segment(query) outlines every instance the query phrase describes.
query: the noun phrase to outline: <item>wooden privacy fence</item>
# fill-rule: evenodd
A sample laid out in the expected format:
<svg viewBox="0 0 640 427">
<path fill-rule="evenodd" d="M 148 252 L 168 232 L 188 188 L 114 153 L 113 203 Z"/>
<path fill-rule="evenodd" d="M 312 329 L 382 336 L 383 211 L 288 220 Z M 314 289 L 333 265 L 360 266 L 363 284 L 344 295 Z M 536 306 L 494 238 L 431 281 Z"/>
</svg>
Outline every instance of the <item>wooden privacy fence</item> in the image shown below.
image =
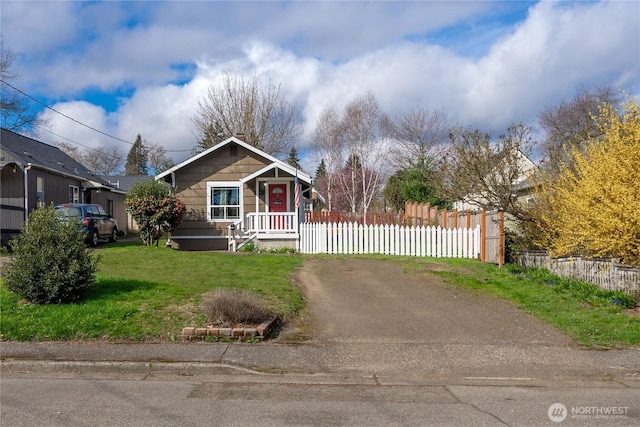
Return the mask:
<svg viewBox="0 0 640 427">
<path fill-rule="evenodd" d="M 305 214 L 305 222 L 314 223 L 345 223 L 352 222 L 366 224 L 374 224 L 383 225 L 387 224 L 392 225 L 398 224 L 401 225 L 405 225 L 405 215 L 400 212 L 371 213 L 364 215 L 363 214 L 339 212 L 307 211 Z"/>
<path fill-rule="evenodd" d="M 544 268 L 557 275 L 593 283 L 603 289 L 612 290 L 621 290 L 627 293 L 640 295 L 640 268 L 622 265 L 611 259 L 585 259 L 581 257 L 552 258 L 542 251 L 522 251 L 515 256 L 519 266 L 527 267 Z"/>
<path fill-rule="evenodd" d="M 505 240 L 504 225 L 504 212 L 498 211 L 464 211 L 440 209 L 436 206 L 432 206 L 428 203 L 416 203 L 406 202 L 405 207 L 405 223 L 413 225 L 435 225 L 445 228 L 461 228 L 470 229 L 479 226 L 481 230 L 480 243 L 480 261 L 500 265 L 504 264 Z"/>
<path fill-rule="evenodd" d="M 302 223 L 300 229 L 300 249 L 301 253 L 314 254 L 322 253 L 331 254 L 380 254 L 410 256 L 421 256 L 459 258 L 478 258 L 480 251 L 480 227 L 470 228 L 445 229 L 441 227 L 428 226 L 366 225 L 349 222 L 347 223 Z"/>
</svg>

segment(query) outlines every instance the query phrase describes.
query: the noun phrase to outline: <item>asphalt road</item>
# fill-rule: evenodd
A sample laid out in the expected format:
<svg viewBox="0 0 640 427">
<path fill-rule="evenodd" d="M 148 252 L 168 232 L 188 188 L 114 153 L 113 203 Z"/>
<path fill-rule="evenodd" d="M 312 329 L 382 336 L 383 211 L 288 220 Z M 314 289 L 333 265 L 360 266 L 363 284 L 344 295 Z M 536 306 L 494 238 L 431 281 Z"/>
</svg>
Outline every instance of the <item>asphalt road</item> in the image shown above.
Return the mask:
<svg viewBox="0 0 640 427">
<path fill-rule="evenodd" d="M 640 349 L 587 350 L 574 346 L 565 335 L 499 299 L 443 283 L 436 276 L 406 273 L 394 262 L 365 259 L 308 259 L 298 278 L 310 305 L 304 320 L 286 331 L 274 342 L 259 344 L 213 344 L 5 343 L 1 344 L 0 421 L 1 426 L 150 425 L 343 425 L 379 426 L 402 425 L 640 425 Z"/>
</svg>

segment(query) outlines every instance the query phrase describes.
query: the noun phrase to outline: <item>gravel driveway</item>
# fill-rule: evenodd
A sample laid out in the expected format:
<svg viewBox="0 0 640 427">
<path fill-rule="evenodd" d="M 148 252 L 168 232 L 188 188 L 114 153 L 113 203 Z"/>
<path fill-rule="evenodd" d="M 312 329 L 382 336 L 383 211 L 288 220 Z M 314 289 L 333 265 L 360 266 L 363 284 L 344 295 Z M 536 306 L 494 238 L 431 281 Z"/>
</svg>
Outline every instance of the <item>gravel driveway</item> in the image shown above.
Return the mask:
<svg viewBox="0 0 640 427">
<path fill-rule="evenodd" d="M 309 310 L 303 330 L 309 331 L 313 341 L 366 342 L 489 344 L 536 344 L 556 346 L 569 344 L 571 340 L 558 330 L 517 308 L 513 304 L 481 292 L 447 284 L 436 275 L 404 272 L 400 263 L 389 260 L 378 260 L 357 258 L 341 259 L 328 259 L 307 259 L 298 277 L 309 304 Z"/>
</svg>

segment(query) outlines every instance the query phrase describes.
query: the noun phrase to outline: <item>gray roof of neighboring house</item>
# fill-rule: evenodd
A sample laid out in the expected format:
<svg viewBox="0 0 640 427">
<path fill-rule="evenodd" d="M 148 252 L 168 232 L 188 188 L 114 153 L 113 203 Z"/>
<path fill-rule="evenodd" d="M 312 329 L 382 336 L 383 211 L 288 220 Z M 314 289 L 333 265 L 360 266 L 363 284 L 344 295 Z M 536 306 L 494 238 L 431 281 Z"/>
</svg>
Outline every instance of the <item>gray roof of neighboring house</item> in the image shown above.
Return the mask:
<svg viewBox="0 0 640 427">
<path fill-rule="evenodd" d="M 30 165 L 34 167 L 48 170 L 52 172 L 67 176 L 73 177 L 80 180 L 91 181 L 95 184 L 109 186 L 108 182 L 97 176 L 84 166 L 58 148 L 15 133 L 6 129 L 2 128 L 0 136 L 0 167 L 4 167 L 6 164 L 15 163 L 22 167 Z"/>
<path fill-rule="evenodd" d="M 146 181 L 153 180 L 155 177 L 148 175 L 136 175 L 132 176 L 124 175 L 120 175 L 116 176 L 102 176 L 102 179 L 107 181 L 113 186 L 118 189 L 126 192 L 130 190 L 135 184 Z"/>
</svg>

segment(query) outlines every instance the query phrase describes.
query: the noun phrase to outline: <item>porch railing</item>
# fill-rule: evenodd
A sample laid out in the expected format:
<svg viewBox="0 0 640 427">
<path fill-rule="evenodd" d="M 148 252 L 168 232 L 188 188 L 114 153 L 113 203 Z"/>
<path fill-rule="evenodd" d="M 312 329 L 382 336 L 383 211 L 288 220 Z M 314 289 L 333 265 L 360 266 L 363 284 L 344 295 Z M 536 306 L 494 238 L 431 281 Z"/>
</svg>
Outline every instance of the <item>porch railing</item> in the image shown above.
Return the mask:
<svg viewBox="0 0 640 427">
<path fill-rule="evenodd" d="M 244 226 L 244 231 L 248 233 L 267 234 L 298 233 L 298 226 L 295 212 L 278 213 L 266 212 L 253 212 L 245 215 Z"/>
<path fill-rule="evenodd" d="M 242 246 L 256 237 L 271 235 L 276 238 L 289 238 L 288 235 L 296 236 L 299 230 L 295 212 L 279 213 L 254 212 L 246 215 L 244 219 L 240 219 L 229 225 L 228 230 L 228 249 L 234 252 Z M 243 242 L 238 244 L 239 240 Z"/>
</svg>

